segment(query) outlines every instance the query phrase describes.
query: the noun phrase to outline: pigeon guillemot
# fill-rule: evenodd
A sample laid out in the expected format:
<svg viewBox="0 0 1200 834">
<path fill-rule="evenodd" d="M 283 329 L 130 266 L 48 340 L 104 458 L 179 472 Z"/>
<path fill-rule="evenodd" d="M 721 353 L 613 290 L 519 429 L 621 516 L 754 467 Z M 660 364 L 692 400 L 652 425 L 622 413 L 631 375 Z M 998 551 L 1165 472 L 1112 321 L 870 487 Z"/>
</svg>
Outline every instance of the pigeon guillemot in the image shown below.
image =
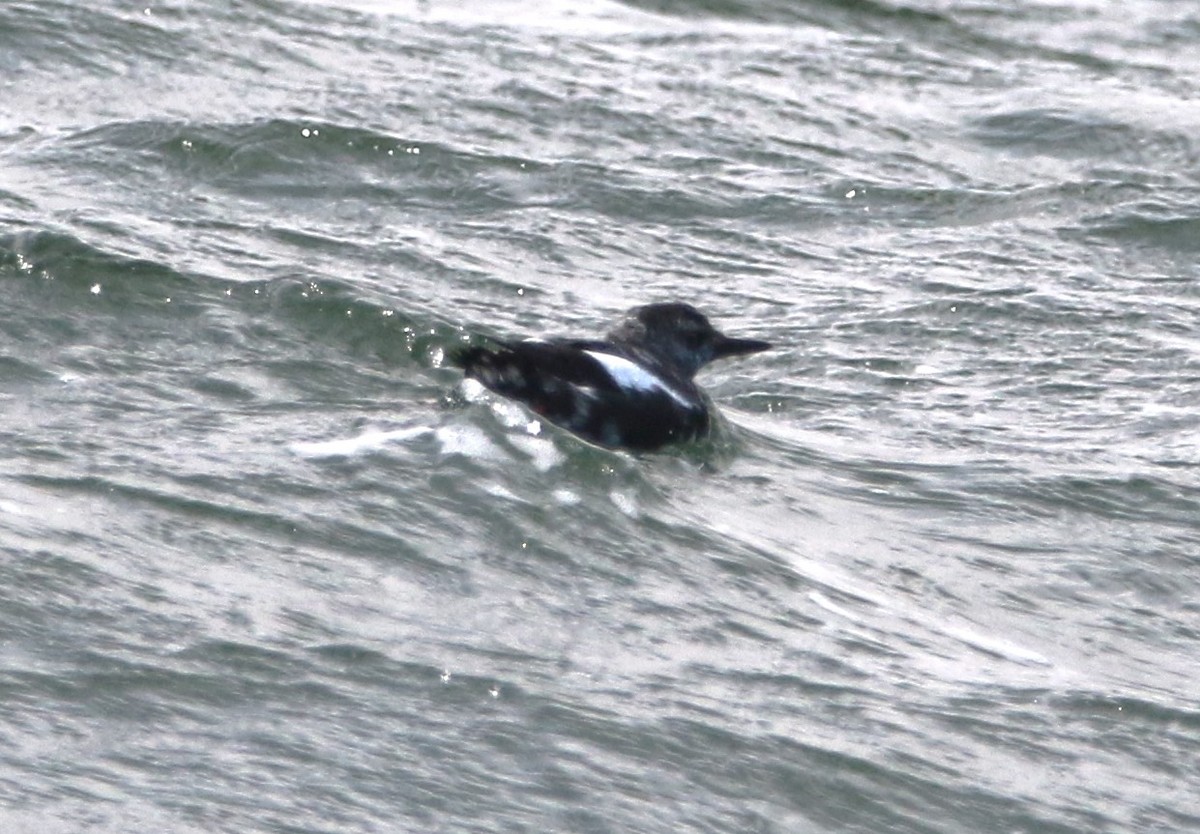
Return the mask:
<svg viewBox="0 0 1200 834">
<path fill-rule="evenodd" d="M 718 332 L 698 310 L 685 303 L 659 303 L 633 308 L 605 340 L 534 339 L 496 343 L 495 347 L 467 347 L 450 356 L 452 362 L 492 391 L 526 404 L 538 415 L 600 446 L 646 451 L 704 436 L 710 428 L 709 404 L 692 377 L 711 360 L 767 350 L 771 345 L 765 341 L 728 337 Z"/>
</svg>

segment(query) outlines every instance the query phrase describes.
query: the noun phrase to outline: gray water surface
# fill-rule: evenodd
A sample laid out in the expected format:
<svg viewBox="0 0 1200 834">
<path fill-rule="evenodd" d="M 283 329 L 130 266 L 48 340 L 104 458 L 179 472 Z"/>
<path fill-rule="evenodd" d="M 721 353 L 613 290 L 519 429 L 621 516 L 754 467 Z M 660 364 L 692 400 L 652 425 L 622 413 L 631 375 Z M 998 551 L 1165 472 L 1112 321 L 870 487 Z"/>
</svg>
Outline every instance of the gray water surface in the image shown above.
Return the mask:
<svg viewBox="0 0 1200 834">
<path fill-rule="evenodd" d="M 0 5 L 0 831 L 9 832 L 1177 832 L 1200 829 L 1200 66 L 1200 14 L 1193 3 L 514 3 L 74 3 L 36 0 Z M 773 341 L 775 351 L 713 366 L 701 378 L 724 416 L 714 440 L 646 457 L 598 450 L 463 382 L 444 356 L 467 337 L 602 333 L 628 306 L 667 298 L 693 302 L 727 332 Z"/>
</svg>

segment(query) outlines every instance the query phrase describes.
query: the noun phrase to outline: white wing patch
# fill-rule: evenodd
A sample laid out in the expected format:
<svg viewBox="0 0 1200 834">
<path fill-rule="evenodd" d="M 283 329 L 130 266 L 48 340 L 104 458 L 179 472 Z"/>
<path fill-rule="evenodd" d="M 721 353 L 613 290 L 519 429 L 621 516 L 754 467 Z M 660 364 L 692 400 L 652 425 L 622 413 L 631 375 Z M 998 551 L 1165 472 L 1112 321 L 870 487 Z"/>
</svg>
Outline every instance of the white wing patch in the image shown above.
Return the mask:
<svg viewBox="0 0 1200 834">
<path fill-rule="evenodd" d="M 657 390 L 666 393 L 683 406 L 688 409 L 695 407 L 687 399 L 657 377 L 630 360 L 614 355 L 589 350 L 584 352 L 600 363 L 612 379 L 619 387 L 635 389 L 648 392 Z"/>
</svg>

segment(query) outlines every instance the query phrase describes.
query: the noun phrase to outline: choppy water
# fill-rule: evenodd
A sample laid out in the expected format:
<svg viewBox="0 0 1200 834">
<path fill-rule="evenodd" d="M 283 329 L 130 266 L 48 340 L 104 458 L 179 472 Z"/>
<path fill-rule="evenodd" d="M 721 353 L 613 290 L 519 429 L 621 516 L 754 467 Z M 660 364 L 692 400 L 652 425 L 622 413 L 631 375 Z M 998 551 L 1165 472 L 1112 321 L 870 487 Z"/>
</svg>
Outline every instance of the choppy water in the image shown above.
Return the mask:
<svg viewBox="0 0 1200 834">
<path fill-rule="evenodd" d="M 1180 832 L 1200 826 L 1200 11 L 1179 2 L 459 3 L 159 2 L 105 6 L 33 0 L 0 5 L 0 822 L 3 832 L 629 832 Z M 729 332 L 773 340 L 778 350 L 704 372 L 728 426 L 715 444 L 640 458 L 593 449 L 502 402 L 464 389 L 442 356 L 466 334 L 599 333 L 629 305 L 666 298 L 693 301 Z"/>
</svg>

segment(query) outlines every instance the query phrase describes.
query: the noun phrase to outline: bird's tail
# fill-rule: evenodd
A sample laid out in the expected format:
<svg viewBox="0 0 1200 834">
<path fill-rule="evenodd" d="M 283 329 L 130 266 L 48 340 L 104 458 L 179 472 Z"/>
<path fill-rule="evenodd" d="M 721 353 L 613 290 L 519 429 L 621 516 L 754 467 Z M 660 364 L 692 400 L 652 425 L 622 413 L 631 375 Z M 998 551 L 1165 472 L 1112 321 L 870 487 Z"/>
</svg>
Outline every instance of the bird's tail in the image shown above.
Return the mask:
<svg viewBox="0 0 1200 834">
<path fill-rule="evenodd" d="M 465 377 L 475 379 L 491 390 L 509 397 L 526 398 L 534 395 L 538 389 L 537 376 L 527 360 L 511 347 L 498 342 L 494 347 L 478 346 L 467 346 L 451 352 L 448 356 L 449 362 L 463 369 Z"/>
<path fill-rule="evenodd" d="M 478 346 L 464 346 L 454 348 L 448 351 L 446 357 L 449 364 L 464 370 L 469 377 L 471 369 L 486 361 L 487 356 L 495 353 L 491 349 Z"/>
</svg>

